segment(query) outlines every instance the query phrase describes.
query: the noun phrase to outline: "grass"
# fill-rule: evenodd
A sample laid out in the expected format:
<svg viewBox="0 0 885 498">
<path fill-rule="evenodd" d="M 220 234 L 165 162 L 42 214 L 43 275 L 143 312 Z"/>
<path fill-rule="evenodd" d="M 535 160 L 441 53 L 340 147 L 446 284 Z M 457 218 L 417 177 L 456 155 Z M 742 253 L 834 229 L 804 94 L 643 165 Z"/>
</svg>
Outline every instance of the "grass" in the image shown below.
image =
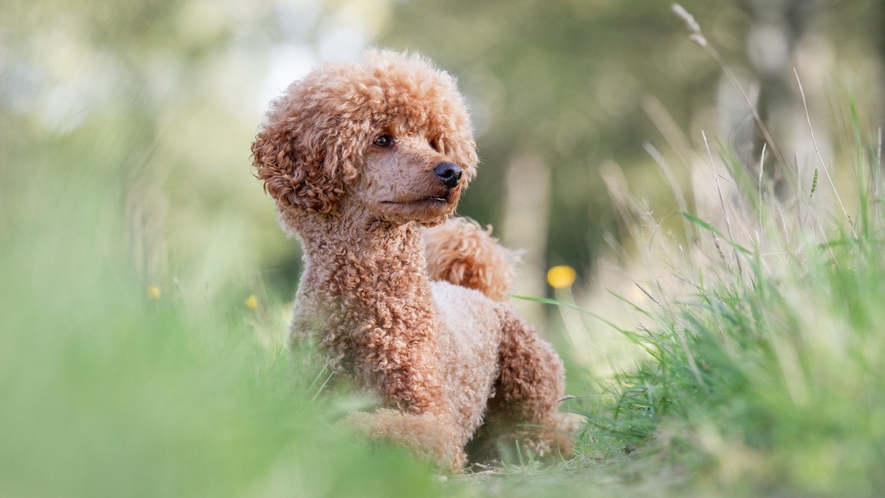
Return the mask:
<svg viewBox="0 0 885 498">
<path fill-rule="evenodd" d="M 822 244 L 807 242 L 801 257 L 790 257 L 775 275 L 765 271 L 758 251 L 744 256 L 752 276 L 743 279 L 731 273 L 733 280 L 705 283 L 700 274 L 691 280 L 695 295 L 681 296 L 668 311 L 654 314 L 655 326 L 636 338 L 653 357 L 636 371 L 623 374 L 612 389 L 619 394 L 611 417 L 596 421 L 603 433 L 622 434 L 623 441 L 642 441 L 659 450 L 682 450 L 706 460 L 724 484 L 741 483 L 763 491 L 781 488 L 807 493 L 834 495 L 873 495 L 883 484 L 883 432 L 880 428 L 885 402 L 882 393 L 882 302 L 885 278 L 876 240 L 856 240 L 845 233 Z"/>
<path fill-rule="evenodd" d="M 212 293 L 191 295 L 168 283 L 156 300 L 148 296 L 148 283 L 138 276 L 124 246 L 110 242 L 118 236 L 121 220 L 109 198 L 119 193 L 115 179 L 83 181 L 65 172 L 33 168 L 27 184 L 7 176 L 3 195 L 17 207 L 23 221 L 5 218 L 0 276 L 0 421 L 0 493 L 4 496 L 406 496 L 434 496 L 440 494 L 429 467 L 396 450 L 371 447 L 336 428 L 333 422 L 359 401 L 345 396 L 313 398 L 318 387 L 307 382 L 306 368 L 283 347 L 284 324 L 276 303 L 266 300 L 253 312 L 243 302 L 244 285 L 214 276 Z M 37 184 L 48 197 L 33 195 Z M 52 174 L 54 181 L 40 184 Z"/>
<path fill-rule="evenodd" d="M 5 203 L 28 215 L 3 218 L 0 312 L 0 489 L 4 496 L 99 495 L 492 496 L 625 496 L 669 494 L 754 494 L 873 495 L 885 485 L 885 359 L 885 263 L 882 258 L 883 226 L 877 196 L 868 196 L 854 236 L 837 213 L 792 216 L 791 210 L 812 208 L 809 203 L 777 201 L 767 187 L 764 203 L 746 201 L 733 219 L 742 240 L 731 240 L 700 216 L 682 213 L 698 234 L 698 242 L 683 253 L 672 252 L 673 242 L 660 235 L 645 264 L 654 276 L 637 284 L 648 297 L 647 306 L 631 305 L 640 327 L 619 330 L 647 353 L 637 364 L 598 386 L 581 382 L 580 364 L 571 365 L 572 392 L 589 395 L 569 400 L 566 406 L 588 417 L 575 460 L 546 466 L 530 461 L 440 481 L 431 465 L 414 460 L 397 448 L 370 445 L 341 430 L 334 421 L 364 401 L 340 392 L 324 393 L 325 377 L 303 354 L 283 348 L 284 305 L 265 293 L 246 305 L 247 285 L 210 267 L 199 274 L 213 277 L 212 292 L 164 278 L 159 296 L 133 267 L 128 250 L 115 242 L 125 226 L 106 199 L 119 184 L 116 178 L 88 179 L 37 167 L 28 179 L 6 172 Z M 879 158 L 874 148 L 858 144 L 859 174 L 869 178 Z M 658 227 L 633 208 L 636 233 L 654 233 Z M 747 183 L 744 194 L 758 200 L 758 186 Z M 58 204 L 46 204 L 34 185 Z"/>
<path fill-rule="evenodd" d="M 678 240 L 651 239 L 660 227 L 639 205 L 621 200 L 635 233 L 643 233 L 656 249 L 643 252 L 646 284 L 637 284 L 647 296 L 647 306 L 632 305 L 641 326 L 625 335 L 647 352 L 648 359 L 621 373 L 606 388 L 612 400 L 610 407 L 587 412 L 592 439 L 606 438 L 625 448 L 639 447 L 647 454 L 663 455 L 670 464 L 681 461 L 690 474 L 686 489 L 703 494 L 874 496 L 885 486 L 885 384 L 885 308 L 885 262 L 882 255 L 884 221 L 878 208 L 882 201 L 870 181 L 878 182 L 883 159 L 876 139 L 864 144 L 856 107 L 849 105 L 853 142 L 841 170 L 856 174 L 855 215 L 845 216 L 841 204 L 813 202 L 817 183 L 798 189 L 785 199 L 776 197 L 770 184 L 757 185 L 726 147 L 719 146 L 720 163 L 730 167 L 731 202 L 723 202 L 721 189 L 706 210 L 716 223 L 686 212 L 680 214 L 695 227 L 696 241 L 683 249 Z"/>
</svg>

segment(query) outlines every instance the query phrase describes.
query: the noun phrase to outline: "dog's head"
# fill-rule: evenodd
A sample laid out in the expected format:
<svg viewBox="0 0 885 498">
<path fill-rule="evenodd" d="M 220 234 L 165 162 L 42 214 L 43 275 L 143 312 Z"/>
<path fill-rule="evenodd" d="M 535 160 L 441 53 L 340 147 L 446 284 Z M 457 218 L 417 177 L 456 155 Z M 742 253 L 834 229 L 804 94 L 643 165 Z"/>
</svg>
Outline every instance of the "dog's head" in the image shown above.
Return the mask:
<svg viewBox="0 0 885 498">
<path fill-rule="evenodd" d="M 388 51 L 369 51 L 362 62 L 326 65 L 289 86 L 285 94 L 272 103 L 267 122 L 252 146 L 254 167 L 281 211 L 297 210 L 335 216 L 346 206 L 360 205 L 379 219 L 397 224 L 413 221 L 428 225 L 440 223 L 454 210 L 462 191 L 475 173 L 477 158 L 467 109 L 453 78 L 417 55 L 410 56 Z"/>
</svg>

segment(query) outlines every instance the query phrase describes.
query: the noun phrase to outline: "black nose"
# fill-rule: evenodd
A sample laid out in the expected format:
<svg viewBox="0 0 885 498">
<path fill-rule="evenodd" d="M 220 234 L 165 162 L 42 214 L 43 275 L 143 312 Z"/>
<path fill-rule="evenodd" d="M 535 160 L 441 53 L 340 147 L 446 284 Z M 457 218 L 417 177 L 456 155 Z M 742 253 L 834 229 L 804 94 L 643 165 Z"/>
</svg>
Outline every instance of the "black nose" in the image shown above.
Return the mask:
<svg viewBox="0 0 885 498">
<path fill-rule="evenodd" d="M 462 169 L 456 164 L 449 162 L 441 162 L 434 169 L 435 174 L 441 179 L 448 189 L 452 189 L 458 185 L 462 175 Z"/>
</svg>

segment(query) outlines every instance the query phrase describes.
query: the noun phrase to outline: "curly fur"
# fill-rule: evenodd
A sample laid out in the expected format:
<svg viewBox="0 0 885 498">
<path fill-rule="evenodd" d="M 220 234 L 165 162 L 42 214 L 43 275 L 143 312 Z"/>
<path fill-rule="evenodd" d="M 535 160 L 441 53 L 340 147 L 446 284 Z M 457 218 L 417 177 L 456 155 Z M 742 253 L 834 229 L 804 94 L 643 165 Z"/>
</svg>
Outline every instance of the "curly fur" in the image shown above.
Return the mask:
<svg viewBox="0 0 885 498">
<path fill-rule="evenodd" d="M 497 239 L 491 237 L 491 226 L 483 230 L 477 222 L 463 218 L 455 218 L 444 224 L 424 231 L 425 254 L 429 276 L 433 280 L 441 280 L 480 291 L 494 301 L 506 301 L 515 275 L 515 265 L 519 258 L 518 253 L 507 249 L 499 245 Z"/>
<path fill-rule="evenodd" d="M 467 109 L 452 77 L 422 58 L 385 51 L 369 51 L 361 62 L 326 65 L 293 84 L 272 104 L 266 122 L 252 146 L 253 163 L 266 190 L 275 200 L 283 229 L 301 238 L 306 264 L 296 298 L 291 334 L 293 342 L 308 337 L 319 339 L 328 365 L 366 389 L 378 394 L 382 404 L 376 412 L 351 414 L 347 422 L 373 438 L 390 440 L 428 456 L 456 471 L 466 463 L 468 442 L 477 448 L 476 457 L 495 457 L 496 450 L 514 445 L 538 454 L 570 456 L 572 424 L 555 410 L 565 382 L 561 361 L 504 300 L 513 274 L 513 255 L 474 223 L 455 218 L 444 224 L 476 170 L 477 158 Z M 443 182 L 433 168 L 444 162 L 457 164 L 463 173 L 455 186 Z M 393 138 L 390 146 L 380 146 L 376 140 L 382 134 Z M 426 249 L 420 231 L 425 227 L 436 227 L 428 230 Z"/>
</svg>

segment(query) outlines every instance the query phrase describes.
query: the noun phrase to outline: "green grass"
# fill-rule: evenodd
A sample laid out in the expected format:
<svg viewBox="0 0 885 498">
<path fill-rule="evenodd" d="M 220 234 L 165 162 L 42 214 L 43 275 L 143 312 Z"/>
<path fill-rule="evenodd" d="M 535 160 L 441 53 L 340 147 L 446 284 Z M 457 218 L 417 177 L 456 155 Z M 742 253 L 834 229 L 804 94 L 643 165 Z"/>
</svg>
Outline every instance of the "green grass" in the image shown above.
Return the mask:
<svg viewBox="0 0 885 498">
<path fill-rule="evenodd" d="M 739 240 L 729 240 L 720 230 L 696 215 L 682 213 L 696 228 L 699 241 L 677 257 L 665 251 L 647 253 L 646 267 L 666 270 L 649 273 L 649 306 L 634 308 L 644 326 L 626 334 L 648 353 L 648 359 L 606 385 L 613 403 L 587 412 L 593 438 L 615 441 L 615 446 L 640 448 L 648 455 L 659 455 L 672 466 L 681 463 L 692 474 L 686 485 L 695 492 L 735 495 L 782 494 L 838 496 L 874 496 L 885 488 L 885 311 L 885 266 L 881 201 L 867 180 L 880 181 L 881 151 L 862 143 L 856 108 L 851 103 L 853 161 L 844 161 L 842 171 L 856 171 L 856 191 L 851 195 L 857 214 L 848 221 L 836 206 L 812 203 L 813 193 L 803 189 L 787 200 L 776 200 L 768 187 L 762 203 L 758 202 L 759 192 L 753 182 L 737 181 L 741 206 L 731 212 L 732 223 L 740 222 Z M 746 176 L 727 149 L 720 152 L 735 177 Z M 659 229 L 651 224 L 645 233 Z"/>
<path fill-rule="evenodd" d="M 764 272 L 758 252 L 743 259 L 752 276 L 704 285 L 697 276 L 695 294 L 678 297 L 670 309 L 654 314 L 657 326 L 638 338 L 653 358 L 620 377 L 613 388 L 619 395 L 611 416 L 592 419 L 604 433 L 621 434 L 623 440 L 704 460 L 695 464 L 709 467 L 723 484 L 740 483 L 759 490 L 788 489 L 804 493 L 870 495 L 885 484 L 885 434 L 881 422 L 885 416 L 885 362 L 882 358 L 885 320 L 885 273 L 880 256 L 881 239 L 856 240 L 843 233 L 824 245 L 807 242 L 801 257 L 789 258 L 775 275 Z"/>
<path fill-rule="evenodd" d="M 148 283 L 138 276 L 125 247 L 118 241 L 123 227 L 114 198 L 120 194 L 117 178 L 91 179 L 38 165 L 23 176 L 6 171 L 3 196 L 16 211 L 4 211 L 0 270 L 0 496 L 432 496 L 441 494 L 429 466 L 395 449 L 374 448 L 336 428 L 335 422 L 356 400 L 345 396 L 313 398 L 319 387 L 308 382 L 307 368 L 283 347 L 284 324 L 277 310 L 281 305 L 265 298 L 255 313 L 243 304 L 249 288 L 210 269 L 200 270 L 212 277 L 212 292 L 190 295 L 174 286 L 170 275 L 158 300 L 147 298 Z"/>
<path fill-rule="evenodd" d="M 6 155 L 15 168 L 0 168 L 0 496 L 494 496 L 875 495 L 885 487 L 885 272 L 879 148 L 868 145 L 852 102 L 850 158 L 839 169 L 856 172 L 856 191 L 844 197 L 854 203 L 851 227 L 840 210 L 819 199 L 827 184 L 798 188 L 791 198 L 777 200 L 768 184 L 759 189 L 724 146 L 718 151 L 744 194 L 732 216 L 737 240 L 729 240 L 723 223 L 683 212 L 694 234 L 683 252 L 638 212 L 633 231 L 652 240 L 641 253 L 648 275 L 629 274 L 650 298 L 631 310 L 640 327 L 619 330 L 644 352 L 636 364 L 611 379 L 593 378 L 579 362 L 569 362 L 570 393 L 583 395 L 563 405 L 588 417 L 575 460 L 545 465 L 530 460 L 442 480 L 434 467 L 396 448 L 371 444 L 344 431 L 335 422 L 367 401 L 326 387 L 325 375 L 305 353 L 284 348 L 286 294 L 264 290 L 247 248 L 253 243 L 243 218 L 217 218 L 217 225 L 198 227 L 206 239 L 169 241 L 192 249 L 155 268 L 137 249 L 146 242 L 133 235 L 133 217 L 120 209 L 141 192 L 115 162 L 126 141 L 107 145 L 107 156 L 82 160 L 91 131 L 75 132 L 69 140 L 11 141 Z M 243 303 L 252 292 L 259 296 L 255 311 Z M 146 295 L 153 283 L 161 288 L 159 300 Z"/>
</svg>

